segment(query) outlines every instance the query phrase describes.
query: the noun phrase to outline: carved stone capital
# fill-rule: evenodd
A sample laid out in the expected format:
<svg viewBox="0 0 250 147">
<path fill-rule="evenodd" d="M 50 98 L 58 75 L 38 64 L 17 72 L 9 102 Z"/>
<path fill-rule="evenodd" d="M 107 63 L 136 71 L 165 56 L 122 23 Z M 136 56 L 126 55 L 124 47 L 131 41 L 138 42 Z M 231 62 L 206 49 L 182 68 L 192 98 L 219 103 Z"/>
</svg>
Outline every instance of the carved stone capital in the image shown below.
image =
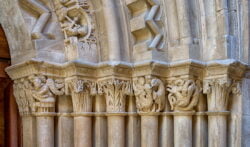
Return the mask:
<svg viewBox="0 0 250 147">
<path fill-rule="evenodd" d="M 33 75 L 28 77 L 29 80 L 32 85 L 32 90 L 31 88 L 32 93 L 32 97 L 35 101 L 35 104 L 36 112 L 54 112 L 56 99 L 56 96 L 61 95 L 63 95 L 65 91 L 65 86 L 64 81 L 63 79 L 59 79 L 53 78 L 47 76 L 41 75 Z"/>
<path fill-rule="evenodd" d="M 233 92 L 236 94 L 240 92 L 238 83 L 230 79 L 224 78 L 219 78 L 217 79 L 210 79 L 204 80 L 204 86 L 203 84 L 204 89 L 204 93 L 207 93 L 208 111 L 226 111 L 228 106 L 229 96 L 230 93 Z"/>
<path fill-rule="evenodd" d="M 106 99 L 107 112 L 124 112 L 125 110 L 125 96 L 131 94 L 131 82 L 127 80 L 113 79 L 107 79 L 109 80 L 101 81 L 98 84 L 98 91 L 101 95 L 102 93 L 105 95 Z"/>
<path fill-rule="evenodd" d="M 138 111 L 141 112 L 159 112 L 163 110 L 165 106 L 165 89 L 164 84 L 161 80 L 157 78 L 153 78 L 150 76 L 140 76 L 142 77 L 137 77 L 133 79 L 133 88 L 136 99 L 136 106 Z"/>
<path fill-rule="evenodd" d="M 14 85 L 14 95 L 16 99 L 19 108 L 19 112 L 22 114 L 34 112 L 53 112 L 55 108 L 56 96 L 59 95 L 63 95 L 64 93 L 64 80 L 60 79 L 55 79 L 42 75 L 31 75 L 31 76 L 15 80 Z"/>
<path fill-rule="evenodd" d="M 80 79 L 75 78 L 75 79 L 66 80 L 66 94 L 71 94 L 72 98 L 73 108 L 74 112 L 78 113 L 85 112 L 91 112 L 92 110 L 92 95 L 95 95 L 96 93 L 96 83 L 88 80 Z"/>
<path fill-rule="evenodd" d="M 169 83 L 166 90 L 169 92 L 168 97 L 169 102 L 172 110 L 183 111 L 190 111 L 194 109 L 194 108 L 198 103 L 201 92 L 202 91 L 201 84 L 199 80 L 187 79 L 177 79 L 169 82 Z"/>
<path fill-rule="evenodd" d="M 34 112 L 34 99 L 32 97 L 31 88 L 31 84 L 26 77 L 21 79 L 15 80 L 13 86 L 13 90 L 16 101 L 18 106 L 19 112 L 21 115 L 26 114 L 30 114 L 33 110 Z"/>
</svg>

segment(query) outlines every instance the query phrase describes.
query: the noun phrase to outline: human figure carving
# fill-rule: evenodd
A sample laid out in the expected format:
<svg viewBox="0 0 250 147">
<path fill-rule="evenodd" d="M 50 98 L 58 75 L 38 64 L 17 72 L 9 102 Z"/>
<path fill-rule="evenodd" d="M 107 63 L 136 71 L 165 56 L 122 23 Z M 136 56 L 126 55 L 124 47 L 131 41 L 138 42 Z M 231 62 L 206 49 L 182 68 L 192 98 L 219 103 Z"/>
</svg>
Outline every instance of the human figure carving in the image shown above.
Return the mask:
<svg viewBox="0 0 250 147">
<path fill-rule="evenodd" d="M 59 3 L 56 5 L 60 5 L 60 7 L 57 12 L 59 20 L 61 24 L 62 30 L 63 28 L 65 38 L 66 40 L 70 37 L 76 37 L 80 38 L 83 37 L 88 34 L 89 29 L 88 28 L 88 20 L 87 15 L 77 0 L 59 0 Z"/>
<path fill-rule="evenodd" d="M 64 92 L 64 83 L 60 80 L 54 80 L 49 78 L 45 79 L 47 78 L 44 76 L 30 76 L 29 79 L 33 85 L 34 87 L 32 97 L 36 100 L 37 104 L 43 103 L 41 104 L 46 107 L 46 104 L 48 104 L 48 107 L 51 107 L 51 105 L 54 105 L 55 101 L 55 95 L 62 95 Z"/>
<path fill-rule="evenodd" d="M 152 79 L 151 78 L 145 79 L 145 77 L 139 77 L 134 80 L 133 85 L 134 93 L 136 97 L 136 105 L 139 112 L 148 112 L 150 111 L 155 112 L 159 112 L 163 110 L 165 106 L 165 90 L 164 85 L 162 81 L 156 78 Z"/>
</svg>

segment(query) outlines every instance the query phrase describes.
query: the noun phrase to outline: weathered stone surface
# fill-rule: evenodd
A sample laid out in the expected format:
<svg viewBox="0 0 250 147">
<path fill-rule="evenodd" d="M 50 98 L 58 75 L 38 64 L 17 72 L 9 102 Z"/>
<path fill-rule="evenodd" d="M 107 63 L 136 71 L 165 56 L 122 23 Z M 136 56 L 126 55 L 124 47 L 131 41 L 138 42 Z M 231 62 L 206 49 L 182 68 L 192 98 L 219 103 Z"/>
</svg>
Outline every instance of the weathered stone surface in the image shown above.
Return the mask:
<svg viewBox="0 0 250 147">
<path fill-rule="evenodd" d="M 12 65 L 5 70 L 14 81 L 14 92 L 24 126 L 23 131 L 31 131 L 23 135 L 23 146 L 75 146 L 116 147 L 159 146 L 178 147 L 187 146 L 206 147 L 249 146 L 249 107 L 249 41 L 249 5 L 247 0 L 238 1 L 214 0 L 195 1 L 178 0 L 27 0 L 0 0 L 0 20 L 8 40 Z"/>
</svg>

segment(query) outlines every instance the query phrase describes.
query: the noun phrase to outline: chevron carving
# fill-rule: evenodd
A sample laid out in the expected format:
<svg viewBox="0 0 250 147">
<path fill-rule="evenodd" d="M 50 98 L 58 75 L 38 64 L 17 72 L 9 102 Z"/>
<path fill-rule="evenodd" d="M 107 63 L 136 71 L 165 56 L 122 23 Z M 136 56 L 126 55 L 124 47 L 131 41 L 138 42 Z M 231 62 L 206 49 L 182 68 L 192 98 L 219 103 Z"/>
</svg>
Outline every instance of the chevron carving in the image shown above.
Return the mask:
<svg viewBox="0 0 250 147">
<path fill-rule="evenodd" d="M 139 50 L 144 49 L 151 50 L 155 49 L 160 50 L 164 47 L 164 43 L 163 36 L 164 38 L 163 31 L 164 33 L 163 26 L 162 15 L 163 15 L 160 4 L 160 0 L 126 0 L 126 4 L 131 13 L 130 26 L 131 32 L 133 35 L 135 39 L 134 50 Z"/>
</svg>

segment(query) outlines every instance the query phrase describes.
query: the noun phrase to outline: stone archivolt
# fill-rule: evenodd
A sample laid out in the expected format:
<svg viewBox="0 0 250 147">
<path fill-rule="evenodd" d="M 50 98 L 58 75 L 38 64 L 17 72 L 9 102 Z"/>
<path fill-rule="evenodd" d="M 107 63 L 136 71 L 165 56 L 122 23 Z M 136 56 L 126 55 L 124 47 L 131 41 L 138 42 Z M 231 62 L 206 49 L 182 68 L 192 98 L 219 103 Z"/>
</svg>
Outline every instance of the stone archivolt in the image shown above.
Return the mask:
<svg viewBox="0 0 250 147">
<path fill-rule="evenodd" d="M 171 107 L 171 110 L 190 111 L 194 109 L 194 108 L 198 103 L 200 94 L 202 90 L 202 88 L 199 80 L 190 80 L 176 79 L 178 80 L 171 81 L 167 87 L 167 91 L 169 92 L 168 97 L 169 102 Z"/>
<path fill-rule="evenodd" d="M 38 18 L 31 32 L 32 39 L 41 39 L 43 34 L 47 35 L 48 38 L 53 39 L 55 38 L 54 34 L 53 34 L 50 32 L 44 33 L 43 30 L 48 24 L 48 22 L 51 18 L 52 14 L 51 13 L 52 10 L 49 8 L 43 3 L 39 0 L 20 0 L 21 4 L 28 8 L 33 10 L 28 12 L 36 11 L 34 12 L 37 13 L 38 13 Z M 48 26 L 51 27 L 51 26 L 52 25 Z"/>
</svg>

